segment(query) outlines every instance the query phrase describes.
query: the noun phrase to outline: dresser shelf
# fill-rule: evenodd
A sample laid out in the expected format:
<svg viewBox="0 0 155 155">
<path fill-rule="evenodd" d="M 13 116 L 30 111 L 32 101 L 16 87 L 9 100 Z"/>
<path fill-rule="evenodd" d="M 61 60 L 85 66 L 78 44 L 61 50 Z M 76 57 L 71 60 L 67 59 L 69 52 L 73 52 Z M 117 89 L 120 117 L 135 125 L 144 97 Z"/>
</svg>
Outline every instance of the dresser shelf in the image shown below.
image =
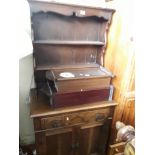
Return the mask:
<svg viewBox="0 0 155 155">
<path fill-rule="evenodd" d="M 39 65 L 35 66 L 35 70 L 47 70 L 54 69 L 69 68 L 75 68 L 88 67 L 86 68 L 90 67 L 89 68 L 99 67 L 99 64 L 92 64 L 94 63 L 90 64 L 86 64 L 82 63 L 84 64 L 69 65 L 47 65 L 49 64 L 45 65 Z"/>
<path fill-rule="evenodd" d="M 59 40 L 36 40 L 38 41 L 33 41 L 33 44 L 45 44 L 60 45 L 93 45 L 104 46 L 105 45 L 104 42 L 96 41 L 74 41 L 66 40 L 68 41 L 62 40 L 63 41 Z"/>
</svg>

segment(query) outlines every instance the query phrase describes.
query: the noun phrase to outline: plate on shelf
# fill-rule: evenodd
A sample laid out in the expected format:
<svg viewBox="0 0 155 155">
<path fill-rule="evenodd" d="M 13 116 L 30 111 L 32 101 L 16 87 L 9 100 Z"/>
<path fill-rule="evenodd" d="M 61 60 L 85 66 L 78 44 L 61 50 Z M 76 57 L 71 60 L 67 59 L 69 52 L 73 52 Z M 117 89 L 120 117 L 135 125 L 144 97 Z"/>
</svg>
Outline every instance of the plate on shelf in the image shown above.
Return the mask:
<svg viewBox="0 0 155 155">
<path fill-rule="evenodd" d="M 60 76 L 66 78 L 71 78 L 76 76 L 72 73 L 68 72 L 63 72 L 59 74 Z"/>
</svg>

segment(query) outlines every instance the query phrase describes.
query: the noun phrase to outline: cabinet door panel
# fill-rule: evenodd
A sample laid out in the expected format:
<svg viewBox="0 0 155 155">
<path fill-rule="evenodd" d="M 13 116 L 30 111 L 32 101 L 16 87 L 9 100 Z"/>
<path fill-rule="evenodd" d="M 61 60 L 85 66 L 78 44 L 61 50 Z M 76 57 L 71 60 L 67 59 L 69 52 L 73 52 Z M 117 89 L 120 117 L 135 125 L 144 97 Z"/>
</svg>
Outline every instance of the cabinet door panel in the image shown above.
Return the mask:
<svg viewBox="0 0 155 155">
<path fill-rule="evenodd" d="M 36 133 L 35 134 L 35 139 L 36 143 L 35 141 L 37 153 L 39 155 L 46 155 L 47 154 L 46 151 L 47 153 L 46 144 L 46 139 L 45 132 L 38 132 Z"/>
<path fill-rule="evenodd" d="M 46 138 L 47 150 L 47 155 L 71 155 L 72 151 L 71 153 L 72 149 L 71 151 L 72 136 L 72 132 L 71 130 L 67 130 L 65 131 L 64 129 L 64 131 L 56 133 L 56 132 L 51 134 L 49 133 L 46 134 Z"/>
<path fill-rule="evenodd" d="M 105 151 L 107 143 L 108 133 L 109 133 L 108 131 L 109 129 L 107 125 L 106 126 L 102 125 L 97 125 L 95 126 L 94 124 L 94 127 L 86 128 L 81 128 L 80 141 L 80 151 L 79 155 L 104 155 L 105 153 Z"/>
</svg>

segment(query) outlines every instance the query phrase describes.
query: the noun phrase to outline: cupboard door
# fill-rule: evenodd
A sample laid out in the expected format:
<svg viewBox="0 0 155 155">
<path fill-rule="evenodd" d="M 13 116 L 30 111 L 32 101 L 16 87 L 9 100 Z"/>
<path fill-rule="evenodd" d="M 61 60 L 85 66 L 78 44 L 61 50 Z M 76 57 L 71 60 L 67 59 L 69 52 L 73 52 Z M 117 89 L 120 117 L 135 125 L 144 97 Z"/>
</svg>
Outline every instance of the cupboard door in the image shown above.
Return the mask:
<svg viewBox="0 0 155 155">
<path fill-rule="evenodd" d="M 107 122 L 105 125 L 101 124 L 99 124 L 81 127 L 80 138 L 80 146 L 79 155 L 105 155 L 106 153 L 107 144 L 108 140 L 109 132 L 109 127 Z"/>
<path fill-rule="evenodd" d="M 72 141 L 72 129 L 68 128 L 70 129 L 65 129 L 52 132 L 50 131 L 49 130 L 46 134 L 47 155 L 71 155 L 72 153 L 71 147 Z"/>
<path fill-rule="evenodd" d="M 45 132 L 36 132 L 35 135 L 35 143 L 36 147 L 37 155 L 46 155 L 47 150 L 46 149 L 46 139 Z"/>
<path fill-rule="evenodd" d="M 37 151 L 38 155 L 71 155 L 73 154 L 71 146 L 72 146 L 72 129 L 70 128 L 66 128 L 68 129 L 56 130 L 50 130 L 43 133 L 38 133 L 38 141 L 40 138 L 39 144 L 37 148 Z"/>
</svg>

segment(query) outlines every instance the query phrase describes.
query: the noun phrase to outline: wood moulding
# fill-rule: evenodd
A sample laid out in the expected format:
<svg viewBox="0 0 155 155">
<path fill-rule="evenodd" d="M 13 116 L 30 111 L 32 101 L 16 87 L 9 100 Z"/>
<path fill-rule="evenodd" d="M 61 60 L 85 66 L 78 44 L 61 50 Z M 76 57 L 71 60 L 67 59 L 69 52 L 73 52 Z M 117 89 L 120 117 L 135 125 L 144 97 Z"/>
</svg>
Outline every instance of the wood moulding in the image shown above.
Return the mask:
<svg viewBox="0 0 155 155">
<path fill-rule="evenodd" d="M 64 40 L 60 41 L 62 40 L 36 40 L 38 41 L 33 41 L 34 44 L 47 44 L 56 45 L 54 44 L 63 45 L 98 45 L 102 46 L 106 44 L 104 42 L 96 41 L 78 41 Z"/>
</svg>

